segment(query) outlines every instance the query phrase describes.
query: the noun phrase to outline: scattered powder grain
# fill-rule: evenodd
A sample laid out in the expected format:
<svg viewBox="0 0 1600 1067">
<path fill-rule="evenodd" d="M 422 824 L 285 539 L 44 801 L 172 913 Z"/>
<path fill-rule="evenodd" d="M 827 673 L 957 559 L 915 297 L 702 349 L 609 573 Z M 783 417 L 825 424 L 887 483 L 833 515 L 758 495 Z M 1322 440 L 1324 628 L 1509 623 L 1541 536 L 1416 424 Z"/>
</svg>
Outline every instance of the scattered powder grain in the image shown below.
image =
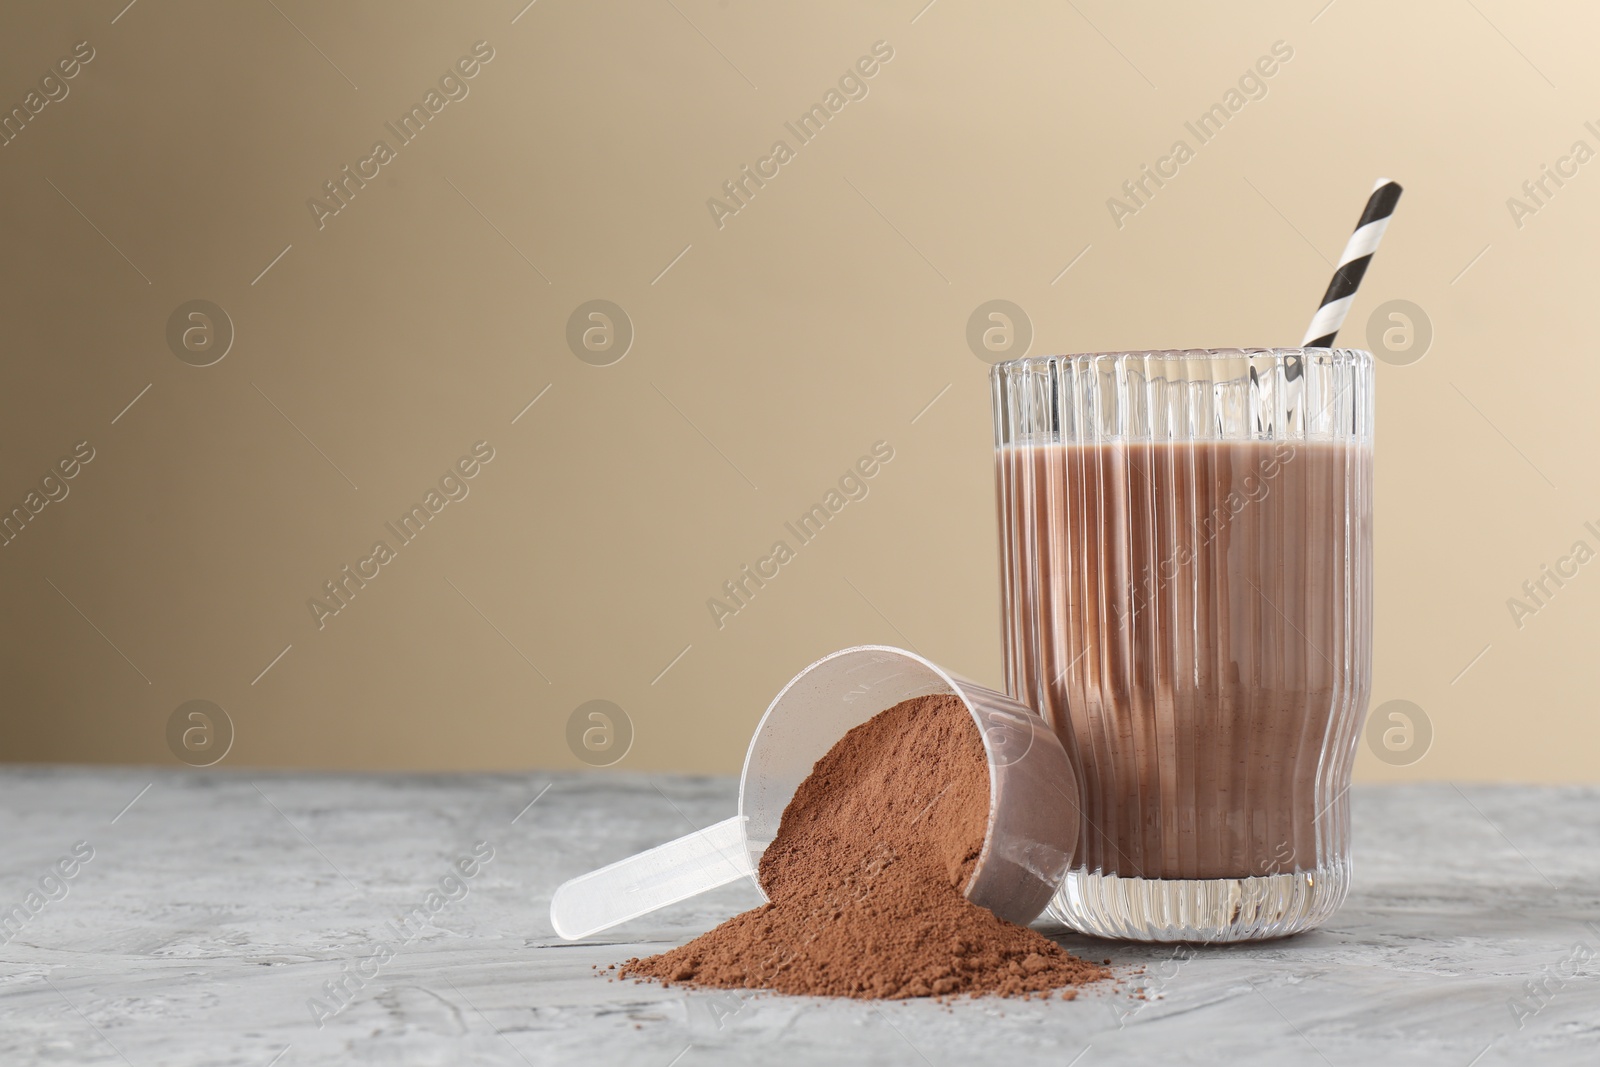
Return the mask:
<svg viewBox="0 0 1600 1067">
<path fill-rule="evenodd" d="M 650 958 L 626 960 L 618 975 L 692 986 L 774 990 L 782 993 L 875 999 L 992 994 L 1007 996 L 1075 996 L 1077 987 L 1111 977 L 1107 968 L 1072 956 L 1038 932 L 1003 920 L 961 895 L 982 849 L 989 806 L 988 770 L 981 738 L 964 705 L 954 696 L 927 696 L 902 702 L 852 730 L 816 764 L 783 813 L 779 831 L 760 862 L 759 876 L 771 902 L 729 920 L 684 946 Z"/>
</svg>

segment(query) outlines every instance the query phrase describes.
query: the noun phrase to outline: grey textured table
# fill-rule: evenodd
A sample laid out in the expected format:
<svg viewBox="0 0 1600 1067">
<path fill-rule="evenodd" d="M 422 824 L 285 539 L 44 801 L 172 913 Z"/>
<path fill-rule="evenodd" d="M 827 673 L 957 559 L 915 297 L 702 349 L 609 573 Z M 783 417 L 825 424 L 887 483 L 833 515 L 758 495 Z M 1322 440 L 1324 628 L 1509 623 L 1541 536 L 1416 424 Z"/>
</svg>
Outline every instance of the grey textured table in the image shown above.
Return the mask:
<svg viewBox="0 0 1600 1067">
<path fill-rule="evenodd" d="M 45 1063 L 282 1065 L 324 1062 L 446 1064 L 625 1063 L 656 1067 L 755 1062 L 1045 1063 L 1086 1067 L 1113 1062 L 1402 1064 L 1600 1063 L 1600 790 L 1431 785 L 1356 790 L 1356 887 L 1327 928 L 1286 941 L 1201 951 L 1189 960 L 1169 949 L 1058 936 L 1069 948 L 1128 968 L 1145 965 L 1149 1001 L 1106 991 L 1068 1002 L 863 1003 L 669 990 L 596 978 L 592 968 L 681 942 L 756 900 L 749 886 L 736 885 L 577 945 L 560 942 L 548 928 L 548 898 L 562 879 L 733 812 L 732 780 L 617 775 L 328 776 L 72 769 L 0 771 L 6 842 L 0 906 L 0 1064 Z"/>
</svg>

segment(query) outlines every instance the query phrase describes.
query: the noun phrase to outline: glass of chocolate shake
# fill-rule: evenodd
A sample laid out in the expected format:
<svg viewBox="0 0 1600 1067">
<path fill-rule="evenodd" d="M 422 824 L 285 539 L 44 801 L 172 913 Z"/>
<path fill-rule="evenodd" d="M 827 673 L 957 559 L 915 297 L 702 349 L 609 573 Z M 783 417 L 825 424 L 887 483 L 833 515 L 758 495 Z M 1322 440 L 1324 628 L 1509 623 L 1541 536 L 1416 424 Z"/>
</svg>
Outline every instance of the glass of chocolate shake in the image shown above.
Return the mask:
<svg viewBox="0 0 1600 1067">
<path fill-rule="evenodd" d="M 1371 537 L 1373 361 L 1364 350 L 1314 348 L 1159 351 L 1036 357 L 992 368 L 1007 688 L 1054 725 L 1083 780 L 1080 841 L 1075 862 L 1049 906 L 1049 915 L 1076 930 L 1105 937 L 1160 941 L 1229 941 L 1284 936 L 1324 922 L 1346 895 L 1350 863 L 1349 787 L 1355 748 L 1370 689 L 1372 586 Z"/>
</svg>

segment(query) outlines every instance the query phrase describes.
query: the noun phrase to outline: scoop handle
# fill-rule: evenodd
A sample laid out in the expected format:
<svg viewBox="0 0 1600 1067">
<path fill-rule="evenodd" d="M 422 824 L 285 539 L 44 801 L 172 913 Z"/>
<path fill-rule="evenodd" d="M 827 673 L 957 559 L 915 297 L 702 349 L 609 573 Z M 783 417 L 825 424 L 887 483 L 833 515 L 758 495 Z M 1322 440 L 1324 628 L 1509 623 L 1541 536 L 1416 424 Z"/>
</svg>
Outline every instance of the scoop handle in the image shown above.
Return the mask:
<svg viewBox="0 0 1600 1067">
<path fill-rule="evenodd" d="M 743 816 L 737 816 L 567 881 L 557 888 L 551 903 L 551 921 L 556 933 L 565 940 L 577 940 L 754 873 L 744 838 Z"/>
</svg>

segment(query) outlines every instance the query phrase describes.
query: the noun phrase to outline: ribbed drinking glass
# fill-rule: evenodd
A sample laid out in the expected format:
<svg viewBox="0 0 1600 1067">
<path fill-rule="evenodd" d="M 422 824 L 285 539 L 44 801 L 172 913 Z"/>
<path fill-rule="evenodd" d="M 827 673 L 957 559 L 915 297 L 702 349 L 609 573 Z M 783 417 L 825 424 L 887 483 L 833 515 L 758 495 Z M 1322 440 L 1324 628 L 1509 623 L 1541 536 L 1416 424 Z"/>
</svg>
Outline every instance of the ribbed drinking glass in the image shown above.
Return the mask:
<svg viewBox="0 0 1600 1067">
<path fill-rule="evenodd" d="M 1285 935 L 1320 924 L 1343 902 L 1351 871 L 1348 783 L 1370 687 L 1372 588 L 1371 535 L 1373 364 L 1369 352 L 1340 349 L 1235 349 L 1112 353 L 1031 358 L 999 364 L 992 371 L 1008 692 L 1044 715 L 1061 736 L 1082 778 L 1080 842 L 1074 864 L 1048 908 L 1052 917 L 1085 934 L 1154 941 L 1232 941 Z"/>
</svg>

